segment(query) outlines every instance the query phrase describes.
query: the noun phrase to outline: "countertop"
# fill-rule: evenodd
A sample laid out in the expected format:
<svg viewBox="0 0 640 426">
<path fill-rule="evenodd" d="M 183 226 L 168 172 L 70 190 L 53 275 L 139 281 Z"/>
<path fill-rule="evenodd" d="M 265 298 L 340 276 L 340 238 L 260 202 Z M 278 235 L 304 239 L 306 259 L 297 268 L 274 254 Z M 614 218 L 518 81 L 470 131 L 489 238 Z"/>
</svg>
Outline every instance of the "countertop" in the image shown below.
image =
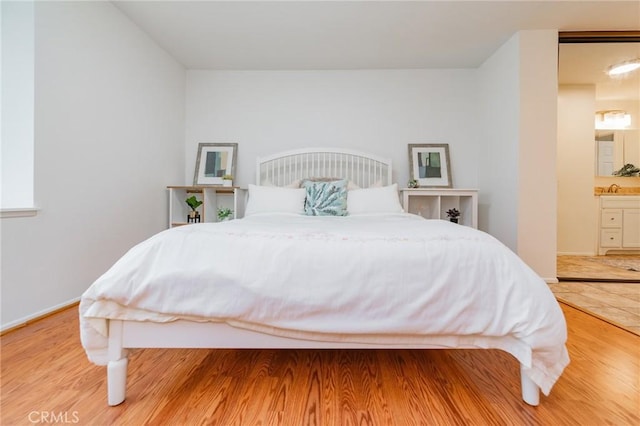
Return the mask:
<svg viewBox="0 0 640 426">
<path fill-rule="evenodd" d="M 610 187 L 594 187 L 594 195 L 598 196 L 602 195 L 611 196 L 636 196 L 640 195 L 640 187 L 619 187 L 612 190 L 616 192 L 608 192 Z"/>
</svg>

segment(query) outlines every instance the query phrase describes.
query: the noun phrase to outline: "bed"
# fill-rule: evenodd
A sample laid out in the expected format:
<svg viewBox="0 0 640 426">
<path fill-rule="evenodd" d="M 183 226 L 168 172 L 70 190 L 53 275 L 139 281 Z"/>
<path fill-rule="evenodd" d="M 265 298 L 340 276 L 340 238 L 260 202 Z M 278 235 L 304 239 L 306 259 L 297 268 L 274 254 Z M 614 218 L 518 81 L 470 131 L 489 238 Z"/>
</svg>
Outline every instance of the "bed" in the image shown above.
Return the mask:
<svg viewBox="0 0 640 426">
<path fill-rule="evenodd" d="M 569 361 L 566 349 L 566 325 L 561 309 L 544 281 L 503 244 L 484 232 L 440 220 L 429 220 L 402 212 L 389 160 L 354 151 L 338 149 L 304 149 L 257 159 L 257 185 L 249 185 L 246 218 L 226 222 L 190 225 L 166 230 L 135 246 L 84 292 L 79 307 L 81 340 L 90 362 L 107 366 L 108 405 L 118 405 L 126 399 L 127 351 L 136 348 L 400 348 L 423 349 L 453 348 L 500 349 L 512 354 L 520 363 L 521 396 L 528 405 L 539 405 L 539 390 L 547 395 Z"/>
</svg>

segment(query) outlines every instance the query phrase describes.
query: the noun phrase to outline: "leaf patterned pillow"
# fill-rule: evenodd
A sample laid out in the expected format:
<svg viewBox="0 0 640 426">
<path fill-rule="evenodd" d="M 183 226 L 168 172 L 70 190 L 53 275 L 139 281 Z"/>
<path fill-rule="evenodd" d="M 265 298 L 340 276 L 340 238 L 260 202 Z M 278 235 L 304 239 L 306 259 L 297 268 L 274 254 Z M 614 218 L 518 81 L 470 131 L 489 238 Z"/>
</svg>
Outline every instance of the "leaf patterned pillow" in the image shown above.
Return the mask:
<svg viewBox="0 0 640 426">
<path fill-rule="evenodd" d="M 306 196 L 304 209 L 306 215 L 315 216 L 343 216 L 347 215 L 347 180 L 338 180 L 329 182 L 304 181 L 303 186 L 306 191 Z"/>
</svg>

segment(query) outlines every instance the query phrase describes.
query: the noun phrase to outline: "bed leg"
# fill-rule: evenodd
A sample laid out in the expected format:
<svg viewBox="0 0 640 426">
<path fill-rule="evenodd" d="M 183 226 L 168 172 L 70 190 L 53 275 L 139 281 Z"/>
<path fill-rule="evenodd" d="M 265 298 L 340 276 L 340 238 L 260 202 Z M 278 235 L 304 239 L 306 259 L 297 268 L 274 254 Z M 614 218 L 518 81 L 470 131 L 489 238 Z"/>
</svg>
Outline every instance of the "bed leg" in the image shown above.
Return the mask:
<svg viewBox="0 0 640 426">
<path fill-rule="evenodd" d="M 525 374 L 524 370 L 524 366 L 520 366 L 521 381 L 521 385 L 522 397 L 524 402 L 532 406 L 536 406 L 539 405 L 539 387 Z"/>
<path fill-rule="evenodd" d="M 116 361 L 109 361 L 107 368 L 108 405 L 113 406 L 120 404 L 125 400 L 127 371 L 128 359 L 125 357 Z"/>
<path fill-rule="evenodd" d="M 108 405 L 113 406 L 120 404 L 125 400 L 126 394 L 126 386 L 128 359 L 126 352 L 122 345 L 123 331 L 123 321 L 119 320 L 109 320 L 109 332 L 108 345 L 109 361 L 107 365 L 107 381 Z"/>
</svg>

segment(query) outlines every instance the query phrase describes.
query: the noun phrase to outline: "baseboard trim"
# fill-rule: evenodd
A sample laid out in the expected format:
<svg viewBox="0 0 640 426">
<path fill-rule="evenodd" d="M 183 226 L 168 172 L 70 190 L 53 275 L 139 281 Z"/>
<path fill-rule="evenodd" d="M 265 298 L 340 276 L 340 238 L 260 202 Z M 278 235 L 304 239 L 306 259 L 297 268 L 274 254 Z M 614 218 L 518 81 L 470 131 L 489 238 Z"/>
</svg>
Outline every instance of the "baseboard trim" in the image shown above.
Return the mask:
<svg viewBox="0 0 640 426">
<path fill-rule="evenodd" d="M 640 279 L 613 278 L 600 278 L 578 277 L 558 277 L 559 281 L 566 282 L 590 282 L 613 283 L 640 283 Z"/>
<path fill-rule="evenodd" d="M 22 328 L 59 312 L 73 307 L 79 304 L 80 297 L 78 297 L 38 312 L 28 316 L 2 325 L 0 332 L 0 336 L 15 330 Z"/>
<path fill-rule="evenodd" d="M 587 256 L 591 257 L 593 256 L 597 256 L 597 253 L 595 252 L 557 252 L 557 256 Z"/>
</svg>

